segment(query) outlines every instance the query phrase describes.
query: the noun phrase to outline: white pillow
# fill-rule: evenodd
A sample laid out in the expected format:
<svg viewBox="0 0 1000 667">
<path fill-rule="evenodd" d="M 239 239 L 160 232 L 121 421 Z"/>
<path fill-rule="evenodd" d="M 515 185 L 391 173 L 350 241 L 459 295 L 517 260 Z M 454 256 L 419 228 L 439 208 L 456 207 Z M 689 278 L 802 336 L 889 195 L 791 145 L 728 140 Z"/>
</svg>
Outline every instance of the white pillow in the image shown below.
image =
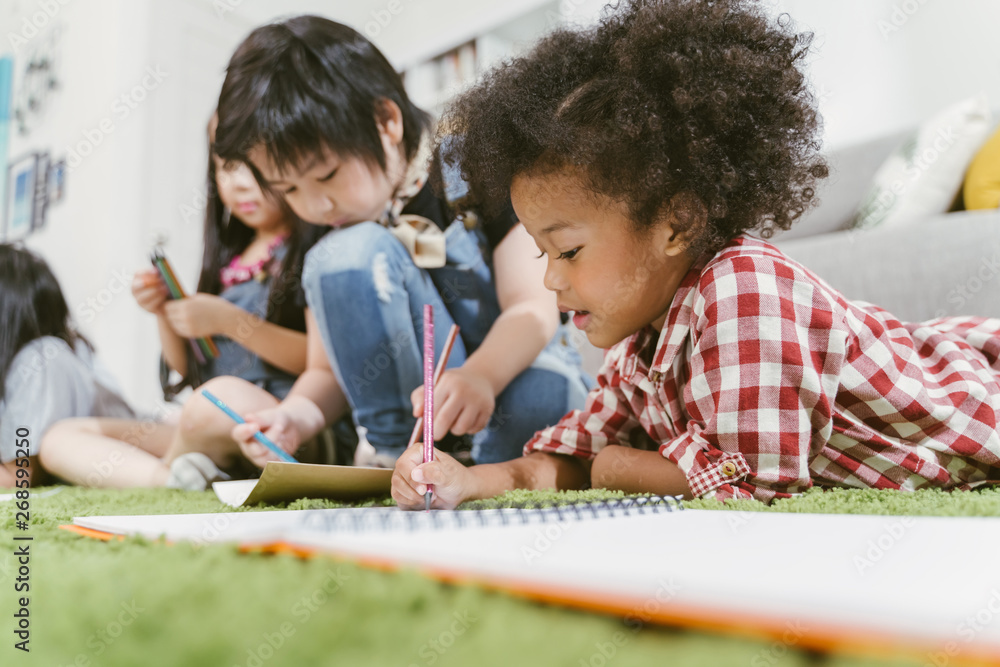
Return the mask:
<svg viewBox="0 0 1000 667">
<path fill-rule="evenodd" d="M 984 94 L 954 105 L 937 114 L 918 128 L 885 161 L 875 175 L 873 184 L 849 224 L 849 228 L 860 229 L 895 225 L 948 210 L 959 191 L 966 169 L 992 128 L 990 107 Z"/>
</svg>

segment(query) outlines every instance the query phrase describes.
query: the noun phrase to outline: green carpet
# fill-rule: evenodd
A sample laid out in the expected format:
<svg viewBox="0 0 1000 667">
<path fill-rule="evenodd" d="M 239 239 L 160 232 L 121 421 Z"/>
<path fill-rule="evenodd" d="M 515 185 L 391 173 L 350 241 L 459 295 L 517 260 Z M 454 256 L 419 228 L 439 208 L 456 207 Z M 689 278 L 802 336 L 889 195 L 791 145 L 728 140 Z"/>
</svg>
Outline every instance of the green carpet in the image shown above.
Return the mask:
<svg viewBox="0 0 1000 667">
<path fill-rule="evenodd" d="M 655 627 L 633 631 L 619 619 L 538 604 L 473 587 L 442 585 L 409 571 L 384 573 L 333 560 L 242 554 L 227 546 L 166 545 L 137 539 L 105 543 L 56 529 L 74 516 L 228 511 L 211 494 L 160 490 L 107 491 L 59 486 L 56 494 L 38 498 L 43 489 L 33 489 L 29 532 L 16 530 L 14 503 L 0 503 L 0 613 L 1 665 L 153 666 L 374 665 L 420 666 L 523 665 L 582 667 L 669 665 L 699 667 L 746 665 L 751 667 L 800 666 L 922 665 L 928 661 L 818 654 L 770 642 Z M 1000 516 L 1000 492 L 993 489 L 967 493 L 858 491 L 813 492 L 768 507 L 754 502 L 738 502 L 728 507 L 748 511 Z M 30 654 L 14 649 L 13 616 L 20 594 L 14 592 L 18 572 L 14 536 L 30 534 Z M 515 492 L 487 504 L 578 498 L 580 494 Z M 333 506 L 324 501 L 298 501 L 292 508 Z M 722 508 L 717 502 L 695 501 L 689 507 Z M 604 497 L 602 492 L 584 492 L 583 497 Z M 610 643 L 618 632 L 619 646 Z"/>
</svg>

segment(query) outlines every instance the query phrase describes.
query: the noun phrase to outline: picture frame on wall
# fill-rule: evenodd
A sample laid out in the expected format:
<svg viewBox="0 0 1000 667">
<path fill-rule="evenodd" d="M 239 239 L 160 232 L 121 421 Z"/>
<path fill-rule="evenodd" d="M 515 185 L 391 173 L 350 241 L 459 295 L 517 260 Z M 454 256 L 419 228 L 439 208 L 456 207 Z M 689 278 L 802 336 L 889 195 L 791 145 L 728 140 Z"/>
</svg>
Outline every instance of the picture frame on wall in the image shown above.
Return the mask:
<svg viewBox="0 0 1000 667">
<path fill-rule="evenodd" d="M 47 195 L 49 204 L 55 204 L 61 202 L 65 195 L 65 179 L 67 168 L 65 159 L 61 159 L 49 165 L 48 188 Z"/>
<path fill-rule="evenodd" d="M 32 153 L 10 162 L 7 172 L 7 204 L 4 217 L 2 240 L 6 242 L 12 242 L 24 239 L 32 230 L 34 225 L 38 224 L 36 220 L 36 181 L 38 177 L 38 154 Z"/>
<path fill-rule="evenodd" d="M 34 187 L 34 204 L 32 208 L 32 215 L 31 232 L 37 231 L 45 226 L 47 216 L 50 160 L 49 152 L 38 152 L 36 156 Z"/>
</svg>

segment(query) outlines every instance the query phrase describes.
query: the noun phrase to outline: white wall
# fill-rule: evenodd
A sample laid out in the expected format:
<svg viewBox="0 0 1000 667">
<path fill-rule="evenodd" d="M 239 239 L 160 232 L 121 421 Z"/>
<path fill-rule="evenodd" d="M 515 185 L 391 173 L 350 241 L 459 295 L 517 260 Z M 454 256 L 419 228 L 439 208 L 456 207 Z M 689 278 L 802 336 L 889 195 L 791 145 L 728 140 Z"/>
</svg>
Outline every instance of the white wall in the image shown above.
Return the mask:
<svg viewBox="0 0 1000 667">
<path fill-rule="evenodd" d="M 62 86 L 38 127 L 27 137 L 12 136 L 12 158 L 29 149 L 48 149 L 57 157 L 87 140 L 106 118 L 114 128 L 68 177 L 65 202 L 50 210 L 48 228 L 29 239 L 28 245 L 42 253 L 54 268 L 82 328 L 123 383 L 130 399 L 146 409 L 156 404 L 159 393 L 155 370 L 158 347 L 153 319 L 136 306 L 126 287 L 120 289 L 114 276 L 144 267 L 154 233 L 165 232 L 169 238 L 167 249 L 186 285 L 193 286 L 200 257 L 201 215 L 183 214 L 199 207 L 205 168 L 205 124 L 216 99 L 230 52 L 255 24 L 294 13 L 319 13 L 347 23 L 369 35 L 398 68 L 456 45 L 490 26 L 546 4 L 547 0 L 367 0 L 352 3 L 306 0 L 4 0 L 0 6 L 0 53 L 12 51 L 8 35 L 22 31 L 22 19 L 50 7 L 64 28 Z M 799 27 L 817 33 L 809 69 L 824 117 L 827 147 L 835 147 L 912 124 L 953 101 L 983 91 L 1000 107 L 1000 43 L 995 34 L 1000 21 L 1000 3 L 993 0 L 764 0 L 776 11 L 789 11 Z M 124 117 L 115 101 L 141 84 L 149 66 L 167 75 Z M 598 0 L 559 0 L 559 12 L 575 23 L 593 22 L 604 4 Z M 103 298 L 99 311 L 87 303 Z"/>
<path fill-rule="evenodd" d="M 814 32 L 814 43 L 807 70 L 824 119 L 824 139 L 827 149 L 855 143 L 913 125 L 949 104 L 985 91 L 993 108 L 1000 108 L 1000 39 L 996 33 L 1000 22 L 1000 2 L 993 0 L 761 0 L 773 14 L 788 13 L 799 31 Z M 559 7 L 569 20 L 585 25 L 594 22 L 607 4 L 606 0 L 560 0 Z"/>
<path fill-rule="evenodd" d="M 831 149 L 913 125 L 951 103 L 985 91 L 994 109 L 1000 107 L 1000 43 L 996 30 L 1000 22 L 1000 2 L 990 0 L 842 0 L 838 2 L 818 2 L 814 0 L 769 0 L 776 10 L 789 12 L 799 29 L 815 32 L 814 53 L 810 63 L 810 73 L 825 121 L 825 141 Z"/>
<path fill-rule="evenodd" d="M 553 0 L 407 0 L 361 0 L 351 3 L 330 2 L 323 0 L 245 0 L 235 9 L 257 25 L 284 16 L 310 13 L 327 17 L 350 25 L 373 41 L 397 69 L 403 69 L 461 44 L 489 29 L 542 6 L 552 4 Z M 568 3 L 590 0 L 564 0 Z"/>
<path fill-rule="evenodd" d="M 49 209 L 47 227 L 28 238 L 26 245 L 46 258 L 60 282 L 78 327 L 96 346 L 101 357 L 119 379 L 130 400 L 143 411 L 154 410 L 161 400 L 156 371 L 159 349 L 154 318 L 140 309 L 131 296 L 129 281 L 134 270 L 149 267 L 148 256 L 155 234 L 167 235 L 167 250 L 187 287 L 194 287 L 200 257 L 201 215 L 181 217 L 181 204 L 198 207 L 203 187 L 207 155 L 205 129 L 231 51 L 251 26 L 234 17 L 217 15 L 210 1 L 176 0 L 170 3 L 128 0 L 19 0 L 0 9 L 0 52 L 13 53 L 16 59 L 51 30 L 60 30 L 59 89 L 28 135 L 11 134 L 11 158 L 33 150 L 48 150 L 54 159 L 69 157 L 65 199 Z M 36 37 L 30 25 L 42 25 Z"/>
<path fill-rule="evenodd" d="M 48 226 L 28 239 L 27 245 L 44 256 L 58 278 L 81 330 L 93 341 L 112 370 L 132 388 L 138 387 L 137 307 L 128 295 L 128 286 L 114 276 L 134 265 L 137 231 L 133 221 L 140 217 L 138 202 L 141 170 L 135 167 L 146 162 L 142 147 L 148 133 L 147 108 L 159 91 L 142 89 L 144 101 L 129 100 L 134 109 L 120 98 L 141 83 L 150 57 L 143 45 L 148 30 L 147 5 L 123 0 L 79 0 L 62 3 L 19 2 L 4 7 L 2 51 L 13 52 L 15 59 L 49 31 L 60 30 L 59 87 L 39 117 L 37 126 L 25 137 L 12 130 L 11 158 L 33 150 L 48 150 L 56 160 L 75 150 L 78 157 L 66 178 L 65 201 L 49 209 Z M 28 39 L 26 44 L 10 39 L 11 33 Z M 14 86 L 20 81 L 16 61 Z M 42 26 L 36 37 L 31 26 Z"/>
</svg>

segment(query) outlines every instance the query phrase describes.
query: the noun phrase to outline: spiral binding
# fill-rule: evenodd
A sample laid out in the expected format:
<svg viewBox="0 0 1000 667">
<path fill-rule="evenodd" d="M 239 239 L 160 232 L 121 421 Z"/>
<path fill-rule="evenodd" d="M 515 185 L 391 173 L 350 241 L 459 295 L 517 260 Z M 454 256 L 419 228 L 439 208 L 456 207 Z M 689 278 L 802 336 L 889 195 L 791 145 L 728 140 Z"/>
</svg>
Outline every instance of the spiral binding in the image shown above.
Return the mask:
<svg viewBox="0 0 1000 667">
<path fill-rule="evenodd" d="M 421 512 L 401 512 L 396 508 L 349 508 L 341 510 L 307 510 L 299 527 L 303 529 L 324 532 L 347 531 L 351 532 L 464 528 L 537 524 L 670 512 L 684 510 L 679 497 L 653 495 L 559 505 L 554 502 L 528 503 L 511 508 Z"/>
</svg>

